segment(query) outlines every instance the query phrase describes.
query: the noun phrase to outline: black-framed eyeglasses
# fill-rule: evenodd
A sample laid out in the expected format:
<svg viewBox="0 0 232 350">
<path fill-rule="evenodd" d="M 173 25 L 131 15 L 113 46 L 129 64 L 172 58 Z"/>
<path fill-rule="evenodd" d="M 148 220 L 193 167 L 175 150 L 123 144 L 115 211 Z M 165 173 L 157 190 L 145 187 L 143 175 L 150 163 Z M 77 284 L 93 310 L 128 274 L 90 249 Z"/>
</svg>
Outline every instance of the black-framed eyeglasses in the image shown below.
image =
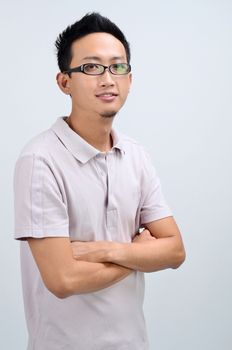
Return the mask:
<svg viewBox="0 0 232 350">
<path fill-rule="evenodd" d="M 131 68 L 130 64 L 126 63 L 115 63 L 108 66 L 105 66 L 101 64 L 93 63 L 87 63 L 77 67 L 69 69 L 63 72 L 65 74 L 69 74 L 73 72 L 81 72 L 88 75 L 100 75 L 104 74 L 105 70 L 109 68 L 110 73 L 114 75 L 124 75 L 128 74 L 131 70 Z"/>
</svg>

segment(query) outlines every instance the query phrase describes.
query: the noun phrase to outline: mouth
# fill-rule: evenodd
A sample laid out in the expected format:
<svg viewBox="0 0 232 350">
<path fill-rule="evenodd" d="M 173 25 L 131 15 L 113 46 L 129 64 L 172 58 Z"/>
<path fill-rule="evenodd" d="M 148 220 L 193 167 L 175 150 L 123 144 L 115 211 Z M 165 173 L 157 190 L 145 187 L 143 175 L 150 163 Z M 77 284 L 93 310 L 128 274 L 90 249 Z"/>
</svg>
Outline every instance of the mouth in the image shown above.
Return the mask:
<svg viewBox="0 0 232 350">
<path fill-rule="evenodd" d="M 118 95 L 117 93 L 109 92 L 104 92 L 100 94 L 95 95 L 97 96 L 96 97 L 103 101 L 107 101 L 110 102 L 115 100 Z"/>
<path fill-rule="evenodd" d="M 95 97 L 108 96 L 118 96 L 118 94 L 111 92 L 104 92 L 100 94 L 95 95 L 97 96 Z"/>
</svg>

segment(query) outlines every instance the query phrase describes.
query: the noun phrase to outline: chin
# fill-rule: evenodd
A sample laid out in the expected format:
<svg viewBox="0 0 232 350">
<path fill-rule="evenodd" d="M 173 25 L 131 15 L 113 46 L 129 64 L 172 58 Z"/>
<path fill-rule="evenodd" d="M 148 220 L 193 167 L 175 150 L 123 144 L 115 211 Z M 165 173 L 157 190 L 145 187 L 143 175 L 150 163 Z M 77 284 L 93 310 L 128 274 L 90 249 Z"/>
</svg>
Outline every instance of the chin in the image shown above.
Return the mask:
<svg viewBox="0 0 232 350">
<path fill-rule="evenodd" d="M 115 117 L 115 116 L 117 113 L 117 111 L 106 111 L 101 113 L 100 112 L 100 116 L 104 118 L 111 118 Z"/>
</svg>

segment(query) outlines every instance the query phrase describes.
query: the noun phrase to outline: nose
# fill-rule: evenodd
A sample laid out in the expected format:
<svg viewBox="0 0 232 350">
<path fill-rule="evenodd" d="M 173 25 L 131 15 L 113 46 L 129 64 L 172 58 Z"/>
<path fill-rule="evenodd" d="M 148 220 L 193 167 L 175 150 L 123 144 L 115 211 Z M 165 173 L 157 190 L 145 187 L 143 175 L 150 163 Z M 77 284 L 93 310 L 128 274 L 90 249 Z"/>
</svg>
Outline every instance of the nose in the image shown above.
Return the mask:
<svg viewBox="0 0 232 350">
<path fill-rule="evenodd" d="M 107 68 L 103 74 L 99 76 L 99 83 L 101 87 L 112 86 L 116 85 L 115 84 L 115 83 L 113 79 L 112 74 L 109 72 L 109 68 L 108 70 Z"/>
</svg>

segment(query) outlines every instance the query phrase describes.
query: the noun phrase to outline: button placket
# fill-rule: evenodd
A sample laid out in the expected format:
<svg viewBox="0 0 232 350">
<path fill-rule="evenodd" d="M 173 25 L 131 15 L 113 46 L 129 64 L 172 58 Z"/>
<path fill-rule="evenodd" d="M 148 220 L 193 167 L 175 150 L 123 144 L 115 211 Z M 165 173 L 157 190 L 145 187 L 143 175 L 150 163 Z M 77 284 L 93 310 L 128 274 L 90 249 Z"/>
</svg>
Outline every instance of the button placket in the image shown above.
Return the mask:
<svg viewBox="0 0 232 350">
<path fill-rule="evenodd" d="M 112 167 L 114 159 L 113 158 L 113 154 L 109 154 L 106 156 L 107 176 L 107 195 L 108 199 L 107 204 L 107 213 L 106 211 L 107 218 L 106 216 L 107 223 L 107 227 L 111 234 L 112 239 L 115 240 L 117 239 L 117 214 L 118 216 L 117 210 L 114 199 L 113 192 L 113 186 L 112 188 L 113 182 L 113 176 L 114 172 Z"/>
<path fill-rule="evenodd" d="M 96 158 L 94 159 L 95 161 L 95 167 L 98 173 L 100 181 L 103 183 L 105 189 L 107 189 L 107 178 L 108 174 L 107 171 L 107 167 L 105 159 L 105 156 L 102 154 L 98 154 Z"/>
</svg>

